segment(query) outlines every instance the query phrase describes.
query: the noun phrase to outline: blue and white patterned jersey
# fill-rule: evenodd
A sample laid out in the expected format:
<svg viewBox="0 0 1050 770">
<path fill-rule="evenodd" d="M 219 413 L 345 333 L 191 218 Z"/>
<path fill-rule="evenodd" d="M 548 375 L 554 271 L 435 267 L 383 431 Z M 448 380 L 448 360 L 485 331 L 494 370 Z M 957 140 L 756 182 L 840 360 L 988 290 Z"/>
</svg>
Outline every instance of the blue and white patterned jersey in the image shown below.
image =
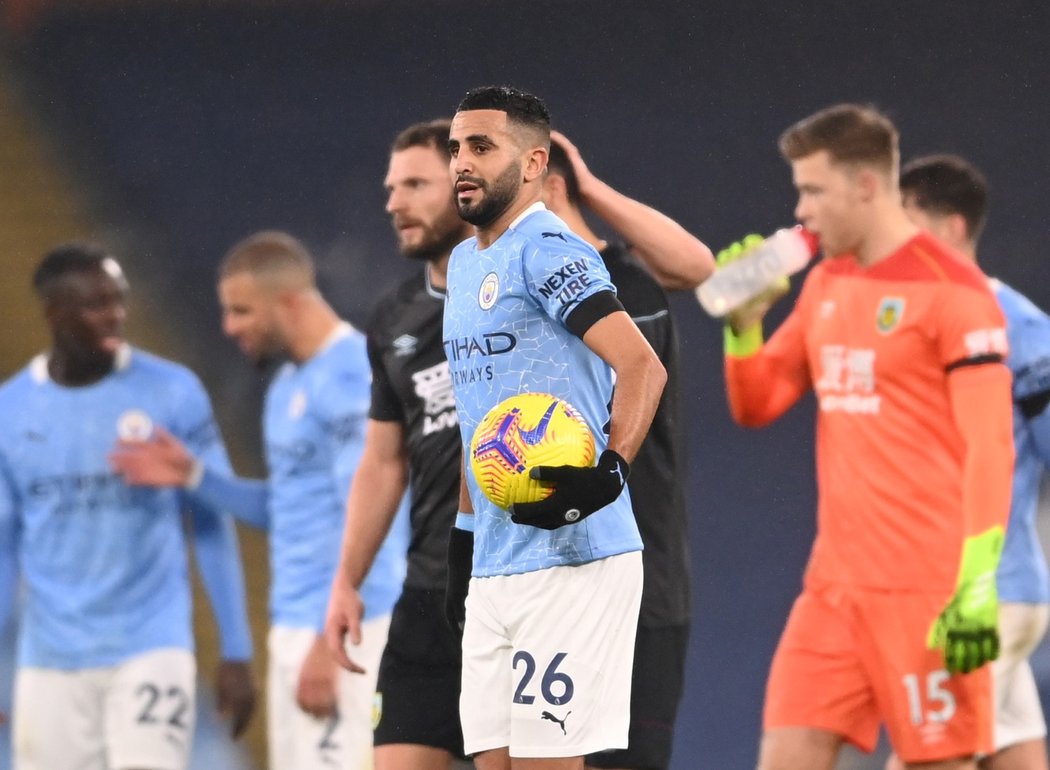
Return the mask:
<svg viewBox="0 0 1050 770">
<path fill-rule="evenodd" d="M 263 424 L 268 473 L 271 576 L 271 621 L 276 625 L 323 630 L 331 583 L 338 564 L 348 491 L 362 454 L 370 394 L 370 375 L 365 336 L 343 323 L 321 350 L 300 365 L 286 364 L 276 375 L 267 392 Z M 407 543 L 404 516 L 400 516 L 380 550 L 360 590 L 368 618 L 389 614 L 400 593 L 405 571 Z"/>
<path fill-rule="evenodd" d="M 1050 318 L 1020 293 L 998 281 L 993 281 L 993 287 L 1006 318 L 1010 352 L 1006 362 L 1013 376 L 1015 464 L 1010 515 L 1004 548 L 997 575 L 999 598 L 1005 602 L 1050 603 L 1050 577 L 1036 526 L 1040 481 L 1045 469 L 1050 467 L 1050 408 L 1044 408 L 1039 414 L 1025 415 L 1025 400 L 1050 392 Z"/>
<path fill-rule="evenodd" d="M 228 470 L 228 463 L 206 393 L 194 374 L 180 365 L 125 346 L 112 373 L 90 386 L 64 387 L 49 379 L 46 356 L 40 356 L 0 388 L 0 553 L 0 561 L 10 565 L 16 556 L 25 592 L 19 637 L 19 665 L 71 670 L 112 665 L 144 651 L 167 647 L 192 649 L 191 597 L 183 514 L 189 505 L 180 491 L 129 486 L 108 467 L 107 456 L 120 438 L 147 438 L 155 426 L 163 426 L 209 464 Z M 232 519 L 194 506 L 193 535 L 200 568 L 218 617 L 225 658 L 247 659 L 251 650 L 240 565 Z M 0 582 L 1 606 L 10 603 L 15 570 L 8 570 Z"/>
<path fill-rule="evenodd" d="M 574 406 L 592 430 L 599 455 L 606 448 L 613 380 L 611 368 L 565 327 L 568 318 L 581 301 L 597 293 L 615 290 L 599 254 L 540 203 L 529 208 L 488 249 L 480 249 L 474 237 L 456 246 L 450 258 L 444 320 L 444 345 L 451 372 L 463 445 L 468 448 L 475 429 L 489 409 L 510 396 L 525 392 L 551 393 Z M 509 512 L 494 505 L 480 491 L 468 464 L 466 479 L 475 514 L 473 575 L 479 577 L 520 573 L 562 565 L 580 564 L 642 548 L 626 488 L 617 500 L 579 523 L 550 531 L 512 523 Z"/>
</svg>

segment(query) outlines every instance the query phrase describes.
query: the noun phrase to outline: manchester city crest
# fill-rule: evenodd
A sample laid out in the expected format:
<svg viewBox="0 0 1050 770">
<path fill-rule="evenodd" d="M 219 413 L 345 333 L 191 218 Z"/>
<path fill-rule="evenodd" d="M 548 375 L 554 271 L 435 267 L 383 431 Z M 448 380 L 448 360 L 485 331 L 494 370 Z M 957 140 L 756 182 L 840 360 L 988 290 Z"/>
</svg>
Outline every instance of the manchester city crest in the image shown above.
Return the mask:
<svg viewBox="0 0 1050 770">
<path fill-rule="evenodd" d="M 499 289 L 499 280 L 496 272 L 490 272 L 484 278 L 481 284 L 478 297 L 479 304 L 482 310 L 486 310 L 491 309 L 497 301 Z"/>
<path fill-rule="evenodd" d="M 118 417 L 116 429 L 118 437 L 123 440 L 136 441 L 145 441 L 151 437 L 153 430 L 153 421 L 145 411 L 138 409 L 132 409 L 124 412 Z"/>
<path fill-rule="evenodd" d="M 879 332 L 886 334 L 894 330 L 902 318 L 905 306 L 905 299 L 898 297 L 884 297 L 880 302 L 876 316 L 876 325 Z"/>
</svg>

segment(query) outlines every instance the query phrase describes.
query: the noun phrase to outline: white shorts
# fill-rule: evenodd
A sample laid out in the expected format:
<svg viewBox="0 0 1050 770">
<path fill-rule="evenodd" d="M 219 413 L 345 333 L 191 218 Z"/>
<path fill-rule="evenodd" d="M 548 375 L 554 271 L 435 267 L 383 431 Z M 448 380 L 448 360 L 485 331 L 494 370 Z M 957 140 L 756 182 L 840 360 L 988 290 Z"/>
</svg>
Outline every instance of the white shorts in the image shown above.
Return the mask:
<svg viewBox="0 0 1050 770">
<path fill-rule="evenodd" d="M 642 588 L 642 552 L 631 552 L 576 566 L 560 566 L 522 574 L 471 579 L 466 605 L 460 711 L 467 755 L 507 746 L 512 757 L 541 758 L 575 757 L 603 750 L 627 747 L 633 655 Z"/>
<path fill-rule="evenodd" d="M 1000 607 L 999 620 L 1001 640 L 1001 653 L 992 668 L 995 687 L 996 709 L 994 736 L 996 750 L 1031 740 L 1045 738 L 1047 731 L 1038 691 L 1030 664 L 1028 659 L 1043 638 L 1050 620 L 1050 605 L 1038 604 L 1004 603 Z"/>
<path fill-rule="evenodd" d="M 335 717 L 319 719 L 301 710 L 295 700 L 301 667 L 316 637 L 316 631 L 276 626 L 270 629 L 268 643 L 269 656 L 268 679 L 268 725 L 270 770 L 372 770 L 373 708 L 379 664 L 389 631 L 390 615 L 362 623 L 362 644 L 358 647 L 347 646 L 350 657 L 366 669 L 366 674 L 356 674 L 340 669 L 338 683 L 338 708 Z"/>
<path fill-rule="evenodd" d="M 126 770 L 134 767 L 155 770 L 182 770 L 187 767 L 194 729 L 196 664 L 192 653 L 185 649 L 167 648 L 143 653 L 115 666 L 70 671 L 27 667 L 16 671 L 12 718 L 14 766 L 17 770 Z"/>
</svg>

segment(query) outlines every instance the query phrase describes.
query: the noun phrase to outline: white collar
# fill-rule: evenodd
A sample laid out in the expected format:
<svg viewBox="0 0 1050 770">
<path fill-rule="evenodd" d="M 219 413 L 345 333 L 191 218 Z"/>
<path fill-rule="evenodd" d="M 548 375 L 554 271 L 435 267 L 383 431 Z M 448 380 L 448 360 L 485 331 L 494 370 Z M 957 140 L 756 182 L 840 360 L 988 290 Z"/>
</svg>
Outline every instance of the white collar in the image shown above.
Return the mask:
<svg viewBox="0 0 1050 770">
<path fill-rule="evenodd" d="M 538 211 L 545 211 L 547 208 L 542 201 L 536 201 L 524 210 L 509 224 L 508 229 L 513 229 L 523 220 L 528 216 Z"/>
</svg>

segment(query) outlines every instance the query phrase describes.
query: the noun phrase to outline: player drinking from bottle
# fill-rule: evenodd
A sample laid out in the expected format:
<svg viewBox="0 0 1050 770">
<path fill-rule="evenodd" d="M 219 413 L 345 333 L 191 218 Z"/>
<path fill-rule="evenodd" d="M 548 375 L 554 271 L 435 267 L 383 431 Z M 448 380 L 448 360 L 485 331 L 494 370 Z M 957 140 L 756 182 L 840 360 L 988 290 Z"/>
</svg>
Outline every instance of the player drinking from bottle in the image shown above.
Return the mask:
<svg viewBox="0 0 1050 770">
<path fill-rule="evenodd" d="M 882 722 L 906 767 L 951 770 L 975 767 L 975 754 L 991 751 L 991 683 L 987 663 L 998 655 L 996 573 L 1009 504 L 1012 463 L 1010 376 L 1003 362 L 1008 350 L 1004 320 L 985 278 L 975 265 L 910 223 L 900 202 L 897 133 L 891 122 L 873 108 L 848 104 L 827 108 L 792 126 L 780 137 L 781 152 L 791 165 L 798 194 L 797 218 L 820 238 L 826 259 L 809 273 L 792 313 L 764 345 L 761 322 L 770 298 L 760 299 L 731 314 L 726 332 L 726 377 L 731 412 L 739 423 L 757 428 L 778 418 L 811 388 L 817 396 L 817 476 L 819 491 L 817 533 L 803 585 L 773 659 L 766 695 L 759 770 L 831 770 L 844 741 L 870 752 Z"/>
</svg>

